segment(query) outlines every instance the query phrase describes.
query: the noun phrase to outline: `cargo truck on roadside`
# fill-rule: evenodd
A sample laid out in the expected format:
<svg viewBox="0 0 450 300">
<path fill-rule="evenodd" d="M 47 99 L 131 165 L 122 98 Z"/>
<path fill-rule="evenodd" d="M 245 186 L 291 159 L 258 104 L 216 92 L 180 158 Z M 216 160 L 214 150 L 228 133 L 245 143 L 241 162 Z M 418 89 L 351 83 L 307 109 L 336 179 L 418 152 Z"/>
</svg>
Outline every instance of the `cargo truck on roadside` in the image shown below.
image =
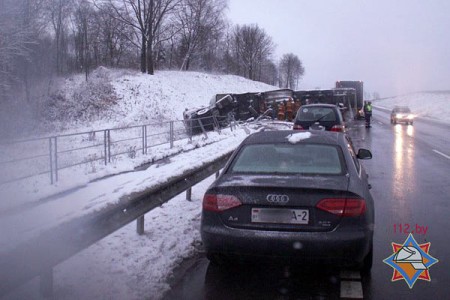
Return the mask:
<svg viewBox="0 0 450 300">
<path fill-rule="evenodd" d="M 351 109 L 353 109 L 355 113 L 355 117 L 356 119 L 360 119 L 364 118 L 364 114 L 363 109 L 364 101 L 363 96 L 364 98 L 363 85 L 363 81 L 336 81 L 336 88 L 354 88 L 356 91 L 356 107 L 352 107 Z"/>
</svg>

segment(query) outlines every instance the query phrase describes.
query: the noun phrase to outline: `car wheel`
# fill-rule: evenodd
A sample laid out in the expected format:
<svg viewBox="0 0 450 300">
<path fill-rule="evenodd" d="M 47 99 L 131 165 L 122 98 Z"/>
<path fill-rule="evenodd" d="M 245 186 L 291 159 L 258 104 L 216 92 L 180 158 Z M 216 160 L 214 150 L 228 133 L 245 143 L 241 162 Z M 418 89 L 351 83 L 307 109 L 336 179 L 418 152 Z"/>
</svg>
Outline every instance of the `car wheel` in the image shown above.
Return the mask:
<svg viewBox="0 0 450 300">
<path fill-rule="evenodd" d="M 209 112 L 210 110 L 207 108 L 202 108 L 204 109 L 199 109 L 201 110 L 197 111 L 197 115 L 202 116 Z"/>
</svg>

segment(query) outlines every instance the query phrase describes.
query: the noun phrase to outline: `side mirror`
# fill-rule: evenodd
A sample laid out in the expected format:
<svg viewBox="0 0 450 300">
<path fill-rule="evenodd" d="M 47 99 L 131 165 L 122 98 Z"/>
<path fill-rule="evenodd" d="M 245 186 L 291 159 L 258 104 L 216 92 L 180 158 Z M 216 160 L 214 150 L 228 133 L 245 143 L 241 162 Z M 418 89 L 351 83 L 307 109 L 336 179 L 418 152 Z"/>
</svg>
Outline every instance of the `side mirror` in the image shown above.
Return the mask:
<svg viewBox="0 0 450 300">
<path fill-rule="evenodd" d="M 365 149 L 359 149 L 358 151 L 357 158 L 360 159 L 364 160 L 371 159 L 372 159 L 372 154 L 369 150 Z"/>
</svg>

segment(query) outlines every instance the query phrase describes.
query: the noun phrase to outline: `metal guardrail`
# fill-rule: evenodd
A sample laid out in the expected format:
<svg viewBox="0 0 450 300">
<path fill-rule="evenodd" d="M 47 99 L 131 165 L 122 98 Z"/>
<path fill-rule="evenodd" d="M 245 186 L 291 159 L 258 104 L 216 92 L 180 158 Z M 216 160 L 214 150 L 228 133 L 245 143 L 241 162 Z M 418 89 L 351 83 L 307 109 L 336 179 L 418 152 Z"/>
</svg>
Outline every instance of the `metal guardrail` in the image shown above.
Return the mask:
<svg viewBox="0 0 450 300">
<path fill-rule="evenodd" d="M 212 162 L 187 172 L 179 176 L 172 178 L 160 185 L 139 193 L 135 193 L 122 198 L 117 204 L 106 207 L 102 210 L 89 215 L 68 221 L 52 229 L 43 232 L 40 236 L 18 246 L 7 254 L 0 256 L 0 282 L 0 296 L 4 296 L 15 288 L 37 276 L 40 276 L 41 292 L 44 296 L 51 296 L 53 287 L 53 267 L 129 223 L 138 219 L 138 232 L 143 230 L 143 218 L 144 214 L 168 201 L 177 195 L 189 189 L 194 185 L 220 170 L 224 166 L 232 152 L 220 156 Z"/>
<path fill-rule="evenodd" d="M 141 155 L 148 155 L 151 148 L 166 145 L 172 150 L 174 143 L 183 139 L 192 140 L 193 135 L 202 133 L 208 138 L 207 131 L 215 130 L 220 133 L 221 123 L 225 125 L 226 121 L 215 116 L 209 116 L 193 121 L 185 121 L 179 120 L 135 126 L 98 130 L 39 138 L 6 142 L 0 142 L 0 185 L 22 180 L 37 176 L 48 176 L 51 185 L 60 179 L 60 171 L 77 166 L 98 164 L 107 165 L 111 163 L 120 156 L 127 155 L 131 158 Z"/>
</svg>

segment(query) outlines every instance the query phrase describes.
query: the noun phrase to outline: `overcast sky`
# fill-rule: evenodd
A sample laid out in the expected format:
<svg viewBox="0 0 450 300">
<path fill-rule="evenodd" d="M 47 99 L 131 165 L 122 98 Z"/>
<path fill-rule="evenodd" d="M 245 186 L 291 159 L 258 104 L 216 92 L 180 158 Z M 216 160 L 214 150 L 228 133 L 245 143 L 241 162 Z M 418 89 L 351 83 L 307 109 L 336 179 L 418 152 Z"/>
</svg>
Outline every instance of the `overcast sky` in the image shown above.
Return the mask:
<svg viewBox="0 0 450 300">
<path fill-rule="evenodd" d="M 331 88 L 336 80 L 363 80 L 367 91 L 377 92 L 383 97 L 424 90 L 450 90 L 450 0 L 433 0 L 429 1 L 419 0 L 229 0 L 228 17 L 233 24 L 257 24 L 267 32 L 277 46 L 275 56 L 277 58 L 286 53 L 294 53 L 301 59 L 306 70 L 300 88 Z"/>
</svg>

